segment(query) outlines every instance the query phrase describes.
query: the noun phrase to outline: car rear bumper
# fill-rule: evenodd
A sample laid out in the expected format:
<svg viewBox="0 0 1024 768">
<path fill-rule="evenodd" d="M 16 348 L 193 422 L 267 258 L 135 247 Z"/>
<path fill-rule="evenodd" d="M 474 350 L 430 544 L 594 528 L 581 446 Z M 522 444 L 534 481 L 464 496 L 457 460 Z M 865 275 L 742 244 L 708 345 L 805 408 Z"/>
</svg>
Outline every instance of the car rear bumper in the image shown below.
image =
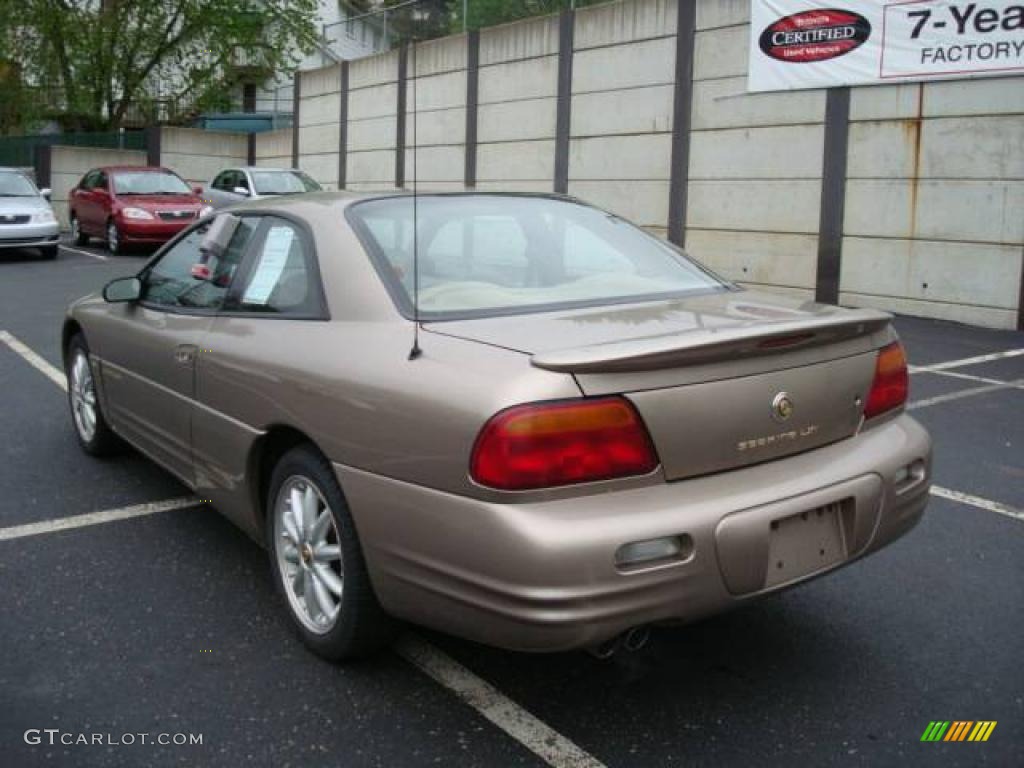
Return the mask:
<svg viewBox="0 0 1024 768">
<path fill-rule="evenodd" d="M 515 650 L 552 651 L 595 645 L 632 627 L 659 622 L 689 621 L 735 607 L 750 599 L 828 572 L 889 543 L 913 527 L 924 512 L 930 483 L 931 443 L 924 429 L 905 414 L 850 439 L 792 457 L 734 471 L 653 486 L 539 503 L 499 504 L 440 492 L 334 464 L 361 537 L 374 586 L 385 609 L 401 618 L 478 641 Z M 772 543 L 773 521 L 796 519 L 838 502 L 841 557 L 815 566 L 818 543 L 811 528 L 793 556 L 803 570 L 784 580 L 771 574 L 780 550 Z M 687 557 L 625 572 L 615 568 L 615 554 L 624 544 L 667 536 L 685 536 L 693 544 Z M 901 470 L 914 464 L 916 472 L 900 483 Z"/>
<path fill-rule="evenodd" d="M 52 246 L 59 244 L 59 225 L 55 222 L 45 223 L 11 224 L 0 225 L 0 248 L 26 248 Z"/>
</svg>

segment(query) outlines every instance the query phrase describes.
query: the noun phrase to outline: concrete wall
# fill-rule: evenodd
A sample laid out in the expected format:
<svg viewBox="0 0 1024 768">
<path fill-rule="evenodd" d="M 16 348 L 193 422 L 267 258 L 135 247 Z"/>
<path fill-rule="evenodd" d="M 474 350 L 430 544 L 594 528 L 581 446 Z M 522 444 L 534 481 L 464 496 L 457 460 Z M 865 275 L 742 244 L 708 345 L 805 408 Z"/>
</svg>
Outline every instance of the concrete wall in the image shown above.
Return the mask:
<svg viewBox="0 0 1024 768">
<path fill-rule="evenodd" d="M 945 318 L 998 327 L 1014 327 L 1020 295 L 1022 244 L 1024 240 L 1024 76 L 1008 79 L 900 85 L 855 89 L 852 95 L 841 288 L 842 303 L 886 308 L 903 313 Z"/>
<path fill-rule="evenodd" d="M 407 149 L 405 155 L 406 176 L 409 183 L 415 178 L 419 189 L 430 190 L 461 189 L 463 185 L 466 108 L 466 41 L 464 35 L 423 43 L 410 56 L 406 116 L 407 146 L 417 146 L 417 153 Z"/>
<path fill-rule="evenodd" d="M 551 192 L 553 186 L 558 69 L 558 17 L 552 16 L 482 30 L 480 35 L 478 112 L 477 187 L 483 190 L 502 189 Z"/>
<path fill-rule="evenodd" d="M 821 90 L 749 95 L 746 90 L 750 2 L 698 2 L 696 20 L 686 242 L 688 251 L 727 278 L 759 287 L 775 287 L 810 299 L 815 287 L 824 133 L 825 92 Z"/>
<path fill-rule="evenodd" d="M 860 87 L 851 90 L 849 138 L 840 292 L 840 303 L 1006 328 L 1016 327 L 1024 246 L 1024 77 Z M 746 95 L 749 1 L 699 0 L 697 10 L 687 247 L 693 254 L 728 277 L 749 283 L 783 287 L 809 297 L 815 284 L 825 90 Z"/>
<path fill-rule="evenodd" d="M 340 83 L 339 69 L 336 65 L 303 73 L 301 85 L 302 105 L 299 117 L 300 141 L 299 167 L 314 175 L 321 183 L 336 187 L 338 179 Z M 291 149 L 289 145 L 287 162 L 282 164 L 286 167 L 291 167 Z"/>
<path fill-rule="evenodd" d="M 160 145 L 161 149 L 160 160 L 161 165 L 171 169 L 191 184 L 208 184 L 223 168 L 247 164 L 247 135 L 242 133 L 217 132 L 186 128 L 162 127 Z"/>
<path fill-rule="evenodd" d="M 52 205 L 64 229 L 68 226 L 68 202 L 70 190 L 76 186 L 86 172 L 96 167 L 112 165 L 146 165 L 146 153 L 141 151 L 90 148 L 86 147 L 53 146 L 51 157 L 51 171 L 50 186 L 52 190 Z"/>
<path fill-rule="evenodd" d="M 255 162 L 256 166 L 273 167 L 283 167 L 288 168 L 292 167 L 292 149 L 293 133 L 292 129 L 283 129 L 255 134 Z"/>
<path fill-rule="evenodd" d="M 676 0 L 657 0 L 653 2 L 623 2 L 591 7 L 577 12 L 575 23 L 569 161 L 570 174 L 569 193 L 618 213 L 664 237 L 668 217 L 676 37 Z"/>
<path fill-rule="evenodd" d="M 348 116 L 347 187 L 351 189 L 385 189 L 394 187 L 397 139 L 398 90 L 397 86 L 399 51 L 394 50 L 380 55 L 351 61 L 349 75 Z M 310 171 L 318 181 L 323 181 L 314 169 Z M 305 102 L 304 98 L 300 111 L 304 110 Z"/>
<path fill-rule="evenodd" d="M 816 295 L 827 91 L 750 94 L 746 92 L 750 0 L 693 0 L 695 8 L 675 0 L 623 0 L 575 11 L 571 51 L 561 52 L 559 16 L 549 16 L 482 30 L 479 35 L 475 188 L 553 191 L 557 148 L 567 147 L 569 192 L 627 217 L 663 236 L 671 221 L 683 216 L 686 247 L 694 256 L 731 279 L 808 298 Z M 1024 254 L 1024 77 L 852 88 L 840 284 L 840 302 L 1000 327 L 1017 326 Z M 455 36 L 420 45 L 408 60 L 405 168 L 406 187 L 416 178 L 421 189 L 461 189 L 465 175 L 468 47 L 466 36 Z M 398 138 L 399 51 L 350 62 L 346 158 L 347 188 L 359 190 L 390 189 L 395 185 Z M 341 69 L 334 65 L 302 75 L 299 115 L 299 165 L 324 184 L 337 184 L 340 152 Z M 691 111 L 688 133 L 682 120 L 675 140 L 690 140 L 686 167 L 672 168 L 678 8 L 695 11 L 695 33 L 682 47 L 692 53 L 693 78 L 678 89 Z M 256 136 L 258 164 L 291 164 L 291 131 Z M 568 134 L 557 137 L 560 54 L 571 56 Z M 677 211 L 669 211 L 672 178 L 686 194 Z"/>
</svg>

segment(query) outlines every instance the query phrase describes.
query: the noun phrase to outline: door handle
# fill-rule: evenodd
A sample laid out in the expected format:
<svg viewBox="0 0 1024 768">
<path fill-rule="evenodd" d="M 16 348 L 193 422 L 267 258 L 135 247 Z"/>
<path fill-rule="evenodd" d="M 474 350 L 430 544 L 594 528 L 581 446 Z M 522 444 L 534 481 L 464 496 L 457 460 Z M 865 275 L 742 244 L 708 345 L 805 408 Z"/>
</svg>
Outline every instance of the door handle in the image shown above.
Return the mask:
<svg viewBox="0 0 1024 768">
<path fill-rule="evenodd" d="M 185 365 L 191 365 L 194 361 L 197 347 L 194 345 L 180 345 L 175 348 L 175 361 L 180 364 Z"/>
</svg>

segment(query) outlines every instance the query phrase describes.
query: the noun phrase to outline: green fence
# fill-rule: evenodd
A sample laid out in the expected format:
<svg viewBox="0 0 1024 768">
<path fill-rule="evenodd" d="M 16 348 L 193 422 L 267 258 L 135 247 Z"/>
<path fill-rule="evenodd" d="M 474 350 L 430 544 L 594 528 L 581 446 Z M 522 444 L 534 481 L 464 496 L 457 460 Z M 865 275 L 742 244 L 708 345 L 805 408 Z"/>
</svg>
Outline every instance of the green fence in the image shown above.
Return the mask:
<svg viewBox="0 0 1024 768">
<path fill-rule="evenodd" d="M 0 136 L 0 166 L 15 167 L 34 167 L 37 147 L 59 145 L 119 149 L 146 150 L 145 132 L 141 131 L 120 132 L 51 134 L 27 136 Z"/>
</svg>

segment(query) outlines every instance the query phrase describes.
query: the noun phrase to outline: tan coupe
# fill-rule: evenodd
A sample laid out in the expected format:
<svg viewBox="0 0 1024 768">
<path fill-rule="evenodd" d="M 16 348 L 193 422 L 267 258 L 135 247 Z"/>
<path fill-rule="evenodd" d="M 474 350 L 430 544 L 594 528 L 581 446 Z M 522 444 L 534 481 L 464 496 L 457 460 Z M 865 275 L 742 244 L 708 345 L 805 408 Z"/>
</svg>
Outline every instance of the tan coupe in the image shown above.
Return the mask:
<svg viewBox="0 0 1024 768">
<path fill-rule="evenodd" d="M 63 330 L 71 409 L 78 438 L 87 452 L 101 454 L 126 441 L 172 472 L 269 549 L 276 580 L 305 643 L 325 658 L 346 658 L 380 647 L 400 618 L 505 648 L 540 651 L 587 647 L 609 651 L 627 634 L 634 646 L 650 624 L 697 619 L 831 570 L 890 543 L 917 523 L 926 505 L 930 479 L 930 439 L 904 410 L 908 381 L 905 358 L 886 313 L 833 307 L 741 289 L 715 276 L 663 241 L 604 211 L 556 196 L 496 194 L 366 195 L 321 193 L 244 205 L 195 225 L 165 247 L 136 276 L 115 281 L 71 306 Z"/>
</svg>

